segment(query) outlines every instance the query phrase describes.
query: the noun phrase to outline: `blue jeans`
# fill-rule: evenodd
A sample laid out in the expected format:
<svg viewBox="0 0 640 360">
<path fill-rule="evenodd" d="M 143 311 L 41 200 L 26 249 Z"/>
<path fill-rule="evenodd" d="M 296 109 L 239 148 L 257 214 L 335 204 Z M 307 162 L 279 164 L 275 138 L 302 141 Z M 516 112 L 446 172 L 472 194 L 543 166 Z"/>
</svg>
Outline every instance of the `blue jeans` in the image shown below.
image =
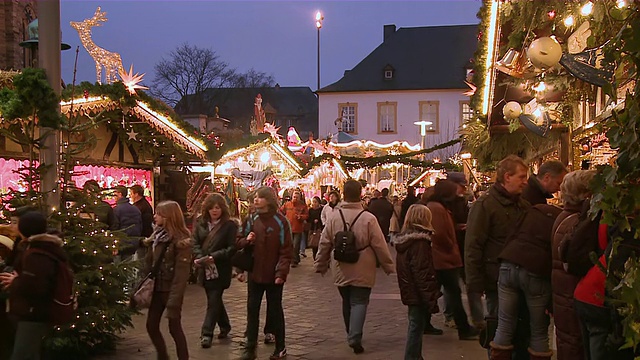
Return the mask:
<svg viewBox="0 0 640 360">
<path fill-rule="evenodd" d="M 300 254 L 302 238 L 303 233 L 292 233 L 292 237 L 294 249 L 294 256 L 293 263 L 297 265 L 298 264 L 300 263 Z"/>
<path fill-rule="evenodd" d="M 551 299 L 551 285 L 550 280 L 534 274 L 519 266 L 505 261 L 500 266 L 498 285 L 499 304 L 498 317 L 498 326 L 494 340 L 497 345 L 506 346 L 512 345 L 518 321 L 520 294 L 523 293 L 529 311 L 531 335 L 529 346 L 534 352 L 549 353 L 549 344 L 548 331 L 550 320 L 546 312 Z"/>
<path fill-rule="evenodd" d="M 307 247 L 308 231 L 304 231 L 302 234 L 300 249 L 300 253 L 304 253 Z"/>
<path fill-rule="evenodd" d="M 445 270 L 436 270 L 436 275 L 437 281 L 443 286 L 445 297 L 445 305 L 451 313 L 451 316 L 455 322 L 455 323 L 459 332 L 469 331 L 470 327 L 465 309 L 462 304 L 459 273 L 459 269 L 449 269 Z"/>
<path fill-rule="evenodd" d="M 13 352 L 11 360 L 36 360 L 40 359 L 41 344 L 44 337 L 52 328 L 49 324 L 40 322 L 18 321 L 15 336 L 15 340 Z"/>
<path fill-rule="evenodd" d="M 364 323 L 366 317 L 367 307 L 369 303 L 369 299 L 371 292 L 371 288 L 352 286 L 346 286 L 342 287 L 337 287 L 342 298 L 342 304 L 343 318 L 348 336 L 348 344 L 351 346 L 360 345 L 362 341 Z"/>
<path fill-rule="evenodd" d="M 404 360 L 422 360 L 422 340 L 427 318 L 430 314 L 430 312 L 427 306 L 415 305 L 408 305 L 408 330 L 405 351 Z"/>
</svg>

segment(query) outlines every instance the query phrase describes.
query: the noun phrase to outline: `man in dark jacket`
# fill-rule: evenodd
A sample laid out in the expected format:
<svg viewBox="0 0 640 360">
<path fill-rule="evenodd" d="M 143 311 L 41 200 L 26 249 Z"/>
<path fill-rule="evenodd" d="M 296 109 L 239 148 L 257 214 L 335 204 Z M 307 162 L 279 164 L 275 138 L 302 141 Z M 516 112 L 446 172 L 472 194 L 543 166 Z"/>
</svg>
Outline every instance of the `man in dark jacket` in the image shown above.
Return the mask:
<svg viewBox="0 0 640 360">
<path fill-rule="evenodd" d="M 529 177 L 528 183 L 522 193 L 522 197 L 532 205 L 543 204 L 547 204 L 547 199 L 553 198 L 553 194 L 560 190 L 560 185 L 564 177 L 568 172 L 568 171 L 562 162 L 555 160 L 544 162 L 540 167 L 537 175 L 533 175 Z"/>
<path fill-rule="evenodd" d="M 368 207 L 368 211 L 372 213 L 375 217 L 385 237 L 386 242 L 389 242 L 389 231 L 391 218 L 393 214 L 393 206 L 389 200 L 388 201 L 389 190 L 388 188 L 384 188 L 381 193 L 380 197 L 376 199 L 372 199 Z"/>
<path fill-rule="evenodd" d="M 89 197 L 96 197 L 97 203 L 93 205 L 89 206 L 88 211 L 94 214 L 96 220 L 106 225 L 108 229 L 115 230 L 115 218 L 113 208 L 105 201 L 101 199 L 101 195 L 102 189 L 96 180 L 89 180 L 84 183 L 83 189 L 87 192 Z"/>
<path fill-rule="evenodd" d="M 497 182 L 472 205 L 469 215 L 465 240 L 465 266 L 467 289 L 470 294 L 485 292 L 488 316 L 497 319 L 498 309 L 498 302 L 497 283 L 500 265 L 498 257 L 512 231 L 530 205 L 520 196 L 527 183 L 528 168 L 522 159 L 512 154 L 501 161 L 497 167 Z"/>
<path fill-rule="evenodd" d="M 141 212 L 142 227 L 141 236 L 146 238 L 150 236 L 153 232 L 153 216 L 154 212 L 152 207 L 145 197 L 143 187 L 139 185 L 133 185 L 129 190 L 129 198 L 133 201 L 133 205 Z"/>
<path fill-rule="evenodd" d="M 412 186 L 408 186 L 407 190 L 407 194 L 405 198 L 403 200 L 401 206 L 400 223 L 401 228 L 404 223 L 405 216 L 410 206 L 418 202 L 418 199 L 415 194 L 415 188 Z"/>
<path fill-rule="evenodd" d="M 114 209 L 115 223 L 114 228 L 117 230 L 123 230 L 126 236 L 134 239 L 128 239 L 124 249 L 120 249 L 120 254 L 123 258 L 127 258 L 135 253 L 139 246 L 139 237 L 141 236 L 142 228 L 142 218 L 140 210 L 130 203 L 127 197 L 127 189 L 124 187 L 117 187 L 115 190 L 115 194 L 117 199 L 115 208 Z"/>
<path fill-rule="evenodd" d="M 39 359 L 41 343 L 43 338 L 51 328 L 49 324 L 51 304 L 53 300 L 57 266 L 57 261 L 68 261 L 65 253 L 62 248 L 63 242 L 58 236 L 47 234 L 47 220 L 41 212 L 29 212 L 19 217 L 18 228 L 20 233 L 28 247 L 22 256 L 18 259 L 13 272 L 0 274 L 0 283 L 3 288 L 8 289 L 10 296 L 10 316 L 17 321 L 17 328 L 12 359 Z"/>
</svg>

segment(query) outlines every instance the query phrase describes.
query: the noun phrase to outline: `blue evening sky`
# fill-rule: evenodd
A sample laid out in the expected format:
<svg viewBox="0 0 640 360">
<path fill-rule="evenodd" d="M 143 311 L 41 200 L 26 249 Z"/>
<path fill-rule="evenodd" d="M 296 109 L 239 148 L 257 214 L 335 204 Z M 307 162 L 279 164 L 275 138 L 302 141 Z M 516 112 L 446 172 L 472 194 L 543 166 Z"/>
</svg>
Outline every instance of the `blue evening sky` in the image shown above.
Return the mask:
<svg viewBox="0 0 640 360">
<path fill-rule="evenodd" d="M 242 72 L 252 68 L 272 75 L 281 86 L 308 86 L 315 91 L 317 79 L 317 34 L 315 26 L 315 14 L 319 9 L 325 17 L 321 31 L 321 86 L 326 86 L 340 79 L 344 71 L 352 68 L 381 43 L 384 24 L 394 24 L 398 27 L 408 27 L 465 24 L 478 24 L 476 14 L 481 5 L 481 0 L 415 1 L 125 1 L 61 0 L 61 23 L 63 42 L 70 44 L 73 49 L 62 52 L 62 77 L 67 84 L 72 82 L 76 46 L 80 46 L 76 81 L 95 81 L 95 66 L 93 60 L 82 46 L 76 31 L 69 25 L 69 21 L 81 21 L 92 16 L 99 5 L 107 14 L 108 21 L 93 31 L 94 43 L 108 50 L 120 53 L 126 70 L 133 63 L 135 72 L 146 73 L 145 83 L 150 83 L 154 75 L 154 65 L 164 56 L 184 42 L 213 50 L 232 67 Z"/>
</svg>

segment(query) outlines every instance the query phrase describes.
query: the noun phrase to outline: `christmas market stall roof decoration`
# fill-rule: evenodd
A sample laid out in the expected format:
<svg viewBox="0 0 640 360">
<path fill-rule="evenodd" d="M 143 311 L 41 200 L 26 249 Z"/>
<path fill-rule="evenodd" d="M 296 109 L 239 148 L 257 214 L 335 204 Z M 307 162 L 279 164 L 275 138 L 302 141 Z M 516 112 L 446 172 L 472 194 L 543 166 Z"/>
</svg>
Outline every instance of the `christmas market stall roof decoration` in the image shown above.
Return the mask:
<svg viewBox="0 0 640 360">
<path fill-rule="evenodd" d="M 330 143 L 330 146 L 336 148 L 341 155 L 354 156 L 369 157 L 389 155 L 399 155 L 420 150 L 420 145 L 411 145 L 405 141 L 395 141 L 384 144 L 369 140 L 353 140 L 353 141 L 342 143 Z"/>
<path fill-rule="evenodd" d="M 240 170 L 258 169 L 263 170 L 270 168 L 278 175 L 284 179 L 290 179 L 299 177 L 304 167 L 289 149 L 281 145 L 277 139 L 270 137 L 246 147 L 230 151 L 223 155 L 216 163 L 216 174 L 228 174 L 235 168 L 240 168 Z"/>
<path fill-rule="evenodd" d="M 159 102 L 140 91 L 131 93 L 122 82 L 101 85 L 84 82 L 74 88 L 75 93 L 80 93 L 84 96 L 71 96 L 72 87 L 68 87 L 63 94 L 63 100 L 61 104 L 61 112 L 67 116 L 80 116 L 95 117 L 103 112 L 114 113 L 109 118 L 116 124 L 121 123 L 126 127 L 115 125 L 112 128 L 128 141 L 138 143 L 140 147 L 153 148 L 159 148 L 159 141 L 156 137 L 154 131 L 168 139 L 167 149 L 178 147 L 202 160 L 207 159 L 207 152 L 210 148 L 200 136 L 195 128 L 181 119 L 167 106 Z M 151 129 L 138 126 L 141 123 L 150 126 Z"/>
</svg>

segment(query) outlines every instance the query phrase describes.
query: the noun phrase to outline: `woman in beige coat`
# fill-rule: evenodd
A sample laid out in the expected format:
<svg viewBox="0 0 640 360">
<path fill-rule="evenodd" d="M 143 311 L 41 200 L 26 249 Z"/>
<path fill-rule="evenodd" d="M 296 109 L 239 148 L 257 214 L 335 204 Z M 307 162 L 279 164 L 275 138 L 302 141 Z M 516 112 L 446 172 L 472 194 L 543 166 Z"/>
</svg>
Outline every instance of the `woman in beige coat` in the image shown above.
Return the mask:
<svg viewBox="0 0 640 360">
<path fill-rule="evenodd" d="M 358 181 L 348 180 L 344 186 L 344 202 L 339 205 L 338 212 L 328 219 L 322 234 L 315 263 L 315 270 L 323 275 L 327 272 L 330 260 L 335 283 L 343 300 L 342 308 L 345 327 L 348 334 L 348 344 L 356 354 L 363 352 L 362 341 L 363 328 L 371 289 L 375 284 L 377 260 L 387 275 L 394 272 L 395 267 L 383 234 L 375 217 L 364 210 L 360 197 L 362 186 Z M 355 235 L 356 246 L 359 251 L 359 257 L 356 263 L 346 263 L 335 260 L 332 255 L 335 244 L 334 239 L 336 233 L 344 229 L 343 217 L 348 229 L 353 224 L 352 230 Z"/>
</svg>

